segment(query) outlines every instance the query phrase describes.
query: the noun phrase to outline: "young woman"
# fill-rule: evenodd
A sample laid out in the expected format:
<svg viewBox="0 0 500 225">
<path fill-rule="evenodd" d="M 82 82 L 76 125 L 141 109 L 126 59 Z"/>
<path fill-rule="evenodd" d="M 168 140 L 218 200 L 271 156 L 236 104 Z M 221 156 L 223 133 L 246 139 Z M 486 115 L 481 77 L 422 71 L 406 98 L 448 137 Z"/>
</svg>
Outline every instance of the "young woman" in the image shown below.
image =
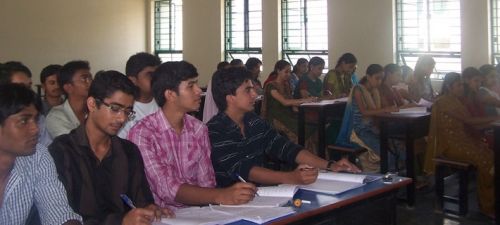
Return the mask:
<svg viewBox="0 0 500 225">
<path fill-rule="evenodd" d="M 430 77 L 435 67 L 435 63 L 434 59 L 430 56 L 425 55 L 419 57 L 416 64 L 413 76 L 409 84 L 409 92 L 411 97 L 415 102 L 419 102 L 422 98 L 428 101 L 433 102 L 435 97 L 435 94 L 431 84 Z"/>
<path fill-rule="evenodd" d="M 312 57 L 308 64 L 309 68 L 309 72 L 301 77 L 294 93 L 294 97 L 300 99 L 298 98 L 321 97 L 322 95 L 322 90 L 323 86 L 322 82 L 319 78 L 321 75 L 325 65 L 325 61 L 319 57 Z"/>
<path fill-rule="evenodd" d="M 293 99 L 292 94 L 292 90 L 290 84 L 291 66 L 286 60 L 280 60 L 276 62 L 273 72 L 271 74 L 276 78 L 273 80 L 268 82 L 265 86 L 265 93 L 262 111 L 262 116 L 268 120 L 275 128 L 286 133 L 289 138 L 296 143 L 297 143 L 297 106 L 305 102 L 310 102 L 314 100 L 314 98 Z M 306 132 L 306 134 L 312 132 Z"/>
<path fill-rule="evenodd" d="M 293 92 L 295 90 L 301 77 L 308 72 L 308 60 L 304 58 L 299 58 L 294 66 L 291 74 L 290 83 Z"/>
<path fill-rule="evenodd" d="M 482 85 L 479 89 L 478 94 L 478 100 L 484 104 L 484 112 L 486 116 L 493 116 L 500 115 L 500 96 L 495 90 L 499 89 L 498 75 L 495 69 L 495 67 L 489 64 L 485 64 L 479 68 L 483 78 L 483 82 Z"/>
<path fill-rule="evenodd" d="M 405 96 L 408 97 L 408 93 L 403 89 L 397 88 L 397 87 L 401 82 L 401 67 L 396 64 L 389 64 L 384 67 L 384 73 L 383 82 L 380 88 L 382 107 L 395 106 L 400 108 L 403 107 L 412 107 L 417 105 L 413 104 L 411 99 L 406 99 Z"/>
<path fill-rule="evenodd" d="M 331 98 L 340 98 L 348 96 L 353 85 L 351 77 L 356 69 L 357 61 L 356 57 L 350 53 L 344 53 L 338 60 L 335 69 L 330 70 L 326 75 L 324 81 L 324 96 L 331 96 Z"/>
<path fill-rule="evenodd" d="M 478 127 L 482 127 L 496 120 L 500 119 L 500 117 L 473 117 L 469 112 L 460 99 L 464 96 L 464 87 L 459 73 L 450 73 L 446 75 L 442 85 L 441 93 L 433 105 L 432 110 L 431 121 L 429 133 L 429 140 L 425 160 L 424 171 L 428 173 L 434 173 L 434 167 L 433 159 L 437 156 L 444 156 L 450 159 L 471 163 L 478 169 L 478 193 L 480 209 L 483 213 L 490 216 L 494 215 L 493 178 L 493 152 L 487 146 L 487 144 L 474 137 L 470 136 L 468 130 Z"/>
</svg>

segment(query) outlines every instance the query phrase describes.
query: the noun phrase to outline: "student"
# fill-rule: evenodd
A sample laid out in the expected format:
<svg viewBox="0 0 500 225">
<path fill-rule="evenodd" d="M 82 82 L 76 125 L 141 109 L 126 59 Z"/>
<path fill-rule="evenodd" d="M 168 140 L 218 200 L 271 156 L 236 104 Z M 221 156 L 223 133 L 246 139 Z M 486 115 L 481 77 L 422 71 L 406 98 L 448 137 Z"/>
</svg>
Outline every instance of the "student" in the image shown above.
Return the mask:
<svg viewBox="0 0 500 225">
<path fill-rule="evenodd" d="M 252 76 L 252 82 L 254 83 L 254 87 L 258 95 L 263 95 L 264 93 L 263 87 L 259 79 L 259 76 L 261 72 L 262 61 L 260 59 L 253 57 L 252 57 L 246 60 L 245 67 L 251 72 Z"/>
<path fill-rule="evenodd" d="M 89 62 L 85 61 L 70 61 L 63 66 L 60 71 L 57 78 L 59 85 L 66 97 L 66 99 L 63 104 L 52 108 L 47 117 L 47 129 L 52 138 L 54 138 L 60 135 L 69 133 L 71 130 L 76 128 L 83 123 L 86 115 L 86 101 L 90 85 L 92 81 L 92 75 L 90 72 Z"/>
<path fill-rule="evenodd" d="M 5 64 L 0 68 L 0 84 L 5 84 L 14 83 L 21 84 L 31 89 L 32 84 L 31 75 L 32 74 L 28 67 L 20 62 L 16 62 L 12 61 Z M 38 120 L 39 135 L 38 139 L 38 143 L 46 147 L 52 142 L 52 138 L 50 136 L 46 127 L 46 119 L 44 115 L 39 115 Z M 37 98 L 36 104 L 41 105 L 40 99 L 38 95 Z"/>
<path fill-rule="evenodd" d="M 472 116 L 477 117 L 481 117 L 485 116 L 484 107 L 483 103 L 479 99 L 478 92 L 482 82 L 482 77 L 481 72 L 477 69 L 473 67 L 468 67 L 463 70 L 462 75 L 463 80 L 464 84 L 464 94 L 462 100 L 464 105 Z"/>
<path fill-rule="evenodd" d="M 382 107 L 395 106 L 401 108 L 413 107 L 417 106 L 415 105 L 410 98 L 406 98 L 403 96 L 409 97 L 408 93 L 404 89 L 400 89 L 397 87 L 401 82 L 401 67 L 396 64 L 387 64 L 384 68 L 384 75 L 382 80 L 382 84 L 379 89 L 380 90 Z"/>
<path fill-rule="evenodd" d="M 293 67 L 293 69 L 290 78 L 290 84 L 292 92 L 292 97 L 293 95 L 294 90 L 295 91 L 299 81 L 302 76 L 308 72 L 308 60 L 304 58 L 299 58 Z"/>
<path fill-rule="evenodd" d="M 292 95 L 292 90 L 290 84 L 291 65 L 286 60 L 280 60 L 276 62 L 273 72 L 271 74 L 275 79 L 265 85 L 265 91 L 261 116 L 264 118 L 278 130 L 284 132 L 294 143 L 298 142 L 297 114 L 299 105 L 306 102 L 311 102 L 315 99 L 313 98 L 294 99 Z M 310 128 L 308 133 L 307 131 L 306 139 L 311 136 L 314 128 Z"/>
<path fill-rule="evenodd" d="M 309 62 L 309 72 L 301 77 L 294 93 L 296 98 L 320 97 L 322 96 L 322 90 L 323 86 L 322 82 L 319 78 L 321 75 L 325 65 L 325 61 L 319 57 L 312 57 Z"/>
<path fill-rule="evenodd" d="M 233 59 L 232 61 L 231 59 L 230 66 L 233 67 L 245 67 L 245 65 L 241 59 Z"/>
<path fill-rule="evenodd" d="M 463 84 L 459 73 L 448 73 L 445 77 L 441 89 L 441 93 L 433 105 L 432 110 L 428 144 L 426 153 L 424 170 L 428 173 L 433 173 L 435 169 L 433 159 L 438 156 L 444 156 L 453 160 L 457 160 L 473 164 L 478 172 L 477 181 L 479 204 L 480 211 L 486 215 L 492 217 L 494 216 L 494 194 L 493 189 L 494 185 L 493 180 L 493 152 L 488 148 L 486 143 L 481 142 L 480 140 L 469 135 L 470 128 L 482 127 L 496 120 L 500 120 L 500 117 L 486 117 L 480 118 L 472 116 L 460 100 L 464 93 Z"/>
<path fill-rule="evenodd" d="M 482 86 L 479 88 L 478 95 L 479 100 L 484 104 L 484 112 L 486 116 L 493 116 L 500 115 L 500 97 L 495 90 L 499 90 L 499 84 L 498 75 L 495 69 L 495 67 L 489 64 L 484 64 L 486 65 L 481 66 L 479 70 L 484 78 L 483 81 Z"/>
<path fill-rule="evenodd" d="M 58 179 L 55 167 L 52 159 L 44 146 L 37 144 L 37 137 L 39 129 L 37 123 L 37 117 L 39 113 L 39 108 L 36 103 L 36 94 L 24 85 L 10 83 L 0 85 L 0 132 L 0 160 L 3 164 L 0 168 L 0 210 L 0 224 L 19 225 L 30 223 L 29 216 L 31 210 L 37 210 L 41 224 L 47 225 L 60 224 L 80 224 L 81 217 L 74 212 L 68 204 L 64 187 Z"/>
<path fill-rule="evenodd" d="M 52 107 L 60 105 L 63 103 L 62 93 L 57 81 L 57 75 L 63 66 L 60 65 L 53 64 L 47 66 L 43 68 L 40 74 L 40 79 L 41 85 L 44 91 L 44 95 L 42 101 L 42 114 L 46 116 Z"/>
<path fill-rule="evenodd" d="M 215 102 L 221 111 L 207 124 L 209 128 L 210 140 L 212 147 L 212 163 L 216 172 L 217 186 L 226 187 L 235 183 L 234 174 L 238 174 L 245 180 L 259 184 L 267 185 L 284 183 L 293 184 L 310 184 L 316 180 L 318 173 L 318 169 L 329 169 L 335 171 L 345 171 L 358 172 L 359 170 L 345 159 L 335 162 L 329 162 L 314 155 L 309 151 L 282 136 L 266 122 L 253 112 L 254 105 L 257 95 L 253 87 L 251 74 L 246 70 L 238 68 L 231 68 L 217 72 L 214 76 L 212 89 Z M 287 172 L 270 170 L 264 167 L 264 160 L 266 156 L 291 164 L 300 164 L 295 170 Z"/>
<path fill-rule="evenodd" d="M 419 102 L 421 98 L 427 101 L 434 102 L 435 94 L 431 84 L 430 76 L 433 72 L 436 63 L 432 57 L 427 55 L 424 55 L 419 57 L 416 63 L 414 72 L 409 84 L 409 93 L 411 97 L 415 102 Z"/>
<path fill-rule="evenodd" d="M 66 189 L 71 207 L 83 217 L 84 224 L 149 224 L 163 214 L 168 216 L 172 213 L 166 209 L 160 209 L 155 204 L 145 175 L 141 156 L 135 144 L 115 136 L 125 122 L 134 115 L 133 106 L 136 89 L 133 83 L 122 74 L 116 71 L 101 71 L 96 76 L 95 80 L 90 87 L 89 94 L 86 102 L 89 112 L 87 119 L 79 126 L 68 134 L 58 136 L 49 147 L 49 151 L 54 159 L 59 176 Z M 126 194 L 137 208 L 132 208 L 121 199 L 122 194 Z"/>
<path fill-rule="evenodd" d="M 203 123 L 187 113 L 196 110 L 200 107 L 201 91 L 197 83 L 198 74 L 196 68 L 191 64 L 185 61 L 178 62 L 168 62 L 161 64 L 153 74 L 152 81 L 152 89 L 154 97 L 161 109 L 140 121 L 130 130 L 128 138 L 139 146 L 144 162 L 146 173 L 156 202 L 159 206 L 174 209 L 190 205 L 225 204 L 241 204 L 250 201 L 254 196 L 256 189 L 254 185 L 240 182 L 230 187 L 222 189 L 216 189 L 214 172 L 210 160 L 210 145 L 207 128 Z"/>
<path fill-rule="evenodd" d="M 211 88 L 211 79 L 208 83 L 207 88 L 205 94 L 205 98 L 203 110 L 203 115 L 202 120 L 205 124 L 214 116 L 218 113 L 218 109 L 213 99 Z M 217 64 L 217 70 L 221 70 L 230 67 L 230 64 L 225 61 L 223 61 Z"/>
<path fill-rule="evenodd" d="M 332 98 L 340 98 L 348 96 L 353 85 L 351 77 L 352 76 L 357 65 L 357 60 L 355 56 L 351 53 L 344 53 L 338 60 L 335 69 L 330 70 L 325 76 L 324 81 L 324 94 Z"/>
<path fill-rule="evenodd" d="M 151 54 L 145 52 L 141 52 L 131 56 L 126 63 L 126 75 L 134 84 L 139 90 L 139 94 L 134 103 L 134 110 L 136 113 L 133 119 L 127 121 L 118 134 L 119 137 L 123 138 L 127 138 L 129 130 L 139 121 L 146 116 L 158 110 L 159 108 L 152 95 L 151 86 L 151 76 L 154 71 L 161 63 L 160 58 Z"/>
<path fill-rule="evenodd" d="M 350 116 L 349 120 L 343 122 L 341 130 L 345 129 L 346 125 L 351 132 L 348 136 L 349 140 L 360 146 L 365 147 L 368 151 L 360 156 L 361 163 L 363 170 L 374 172 L 379 171 L 380 165 L 380 140 L 378 127 L 371 116 L 381 113 L 398 111 L 397 107 L 393 105 L 385 107 L 382 107 L 382 103 L 379 88 L 381 86 L 384 72 L 383 67 L 377 64 L 372 64 L 367 67 L 366 76 L 359 81 L 359 84 L 354 86 L 350 96 L 347 108 L 349 108 L 353 111 L 345 114 Z M 391 161 L 393 161 L 390 157 L 390 165 L 394 165 Z M 346 140 L 337 140 L 338 143 Z"/>
</svg>

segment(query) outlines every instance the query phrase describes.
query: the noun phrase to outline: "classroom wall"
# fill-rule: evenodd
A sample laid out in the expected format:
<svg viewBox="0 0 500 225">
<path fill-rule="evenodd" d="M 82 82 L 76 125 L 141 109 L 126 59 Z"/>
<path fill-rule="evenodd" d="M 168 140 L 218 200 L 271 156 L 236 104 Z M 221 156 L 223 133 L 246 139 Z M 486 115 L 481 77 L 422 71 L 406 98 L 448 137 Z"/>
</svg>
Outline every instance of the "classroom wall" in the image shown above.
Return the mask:
<svg viewBox="0 0 500 225">
<path fill-rule="evenodd" d="M 151 0 L 87 0 L 83 1 L 71 0 L 47 0 L 43 1 L 29 0 L 2 0 L 0 4 L 0 61 L 20 60 L 30 67 L 34 74 L 33 82 L 38 83 L 38 74 L 45 65 L 52 63 L 64 63 L 72 59 L 78 58 L 90 60 L 93 72 L 102 69 L 115 69 L 123 72 L 125 63 L 129 56 L 140 51 L 152 51 L 151 32 Z M 344 52 L 352 52 L 359 58 L 358 75 L 362 76 L 367 66 L 372 63 L 384 63 L 395 62 L 394 23 L 394 0 L 328 0 L 329 21 L 328 25 L 329 39 L 329 67 L 334 67 L 337 59 Z M 209 80 L 218 62 L 222 60 L 224 47 L 223 38 L 223 0 L 184 0 L 184 59 L 194 63 L 198 70 L 202 87 Z M 490 62 L 489 27 L 489 0 L 462 0 L 462 66 L 478 66 Z M 280 4 L 281 0 L 262 0 L 263 10 L 263 71 L 260 79 L 265 80 L 276 61 L 281 58 Z"/>
<path fill-rule="evenodd" d="M 103 69 L 112 69 L 124 72 L 125 68 L 125 63 L 129 56 L 137 52 L 146 50 L 146 1 L 136 0 L 87 0 L 83 1 L 75 0 L 1 0 L 0 5 L 0 61 L 18 60 L 23 62 L 32 70 L 34 83 L 39 83 L 39 73 L 44 66 L 55 63 L 61 64 L 74 59 L 84 59 L 90 61 L 93 73 Z"/>
</svg>

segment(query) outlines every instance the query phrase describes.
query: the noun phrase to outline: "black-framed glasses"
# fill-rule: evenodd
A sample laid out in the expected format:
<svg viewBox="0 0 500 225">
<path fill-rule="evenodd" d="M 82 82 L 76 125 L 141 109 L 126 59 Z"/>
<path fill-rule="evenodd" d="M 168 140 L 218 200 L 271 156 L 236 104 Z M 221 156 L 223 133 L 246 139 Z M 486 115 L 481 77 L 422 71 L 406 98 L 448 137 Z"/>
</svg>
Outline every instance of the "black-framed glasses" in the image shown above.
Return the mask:
<svg viewBox="0 0 500 225">
<path fill-rule="evenodd" d="M 107 107 L 111 112 L 115 114 L 120 114 L 118 113 L 123 112 L 123 114 L 127 116 L 128 120 L 132 120 L 135 116 L 136 112 L 131 108 L 127 108 L 122 106 L 118 104 L 112 103 L 107 103 L 102 100 L 98 99 L 95 99 L 97 104 L 101 104 Z"/>
</svg>

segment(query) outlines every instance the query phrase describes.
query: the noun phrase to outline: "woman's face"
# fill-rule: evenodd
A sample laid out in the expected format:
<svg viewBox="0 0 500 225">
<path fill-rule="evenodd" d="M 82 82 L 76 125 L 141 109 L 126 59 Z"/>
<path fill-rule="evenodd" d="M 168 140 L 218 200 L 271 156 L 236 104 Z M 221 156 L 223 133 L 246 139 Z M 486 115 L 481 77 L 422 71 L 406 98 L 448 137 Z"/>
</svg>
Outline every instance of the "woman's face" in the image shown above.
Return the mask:
<svg viewBox="0 0 500 225">
<path fill-rule="evenodd" d="M 308 62 L 297 65 L 297 75 L 301 76 L 302 75 L 308 72 L 308 63 L 306 63 Z"/>
<path fill-rule="evenodd" d="M 345 74 L 351 75 L 354 71 L 356 68 L 356 64 L 354 63 L 349 64 L 342 62 L 341 61 L 340 68 L 341 72 Z"/>
<path fill-rule="evenodd" d="M 462 82 L 460 81 L 462 80 L 458 80 L 451 84 L 449 91 L 453 95 L 459 97 L 463 96 L 464 92 L 464 87 Z"/>
<path fill-rule="evenodd" d="M 291 72 L 291 67 L 292 66 L 288 65 L 283 68 L 284 69 L 278 70 L 278 77 L 282 77 L 283 79 L 288 80 L 290 78 Z"/>
<path fill-rule="evenodd" d="M 479 76 L 475 76 L 471 78 L 466 81 L 466 83 L 470 89 L 475 90 L 473 91 L 477 91 L 479 88 L 481 84 L 481 77 Z"/>
<path fill-rule="evenodd" d="M 367 75 L 367 79 L 370 86 L 370 87 L 374 88 L 378 88 L 382 83 L 383 75 L 383 71 L 379 72 L 372 75 Z"/>
<path fill-rule="evenodd" d="M 396 85 L 401 82 L 401 71 L 395 71 L 397 72 L 390 73 L 386 79 L 387 83 L 388 81 L 390 86 L 395 85 Z"/>
</svg>

